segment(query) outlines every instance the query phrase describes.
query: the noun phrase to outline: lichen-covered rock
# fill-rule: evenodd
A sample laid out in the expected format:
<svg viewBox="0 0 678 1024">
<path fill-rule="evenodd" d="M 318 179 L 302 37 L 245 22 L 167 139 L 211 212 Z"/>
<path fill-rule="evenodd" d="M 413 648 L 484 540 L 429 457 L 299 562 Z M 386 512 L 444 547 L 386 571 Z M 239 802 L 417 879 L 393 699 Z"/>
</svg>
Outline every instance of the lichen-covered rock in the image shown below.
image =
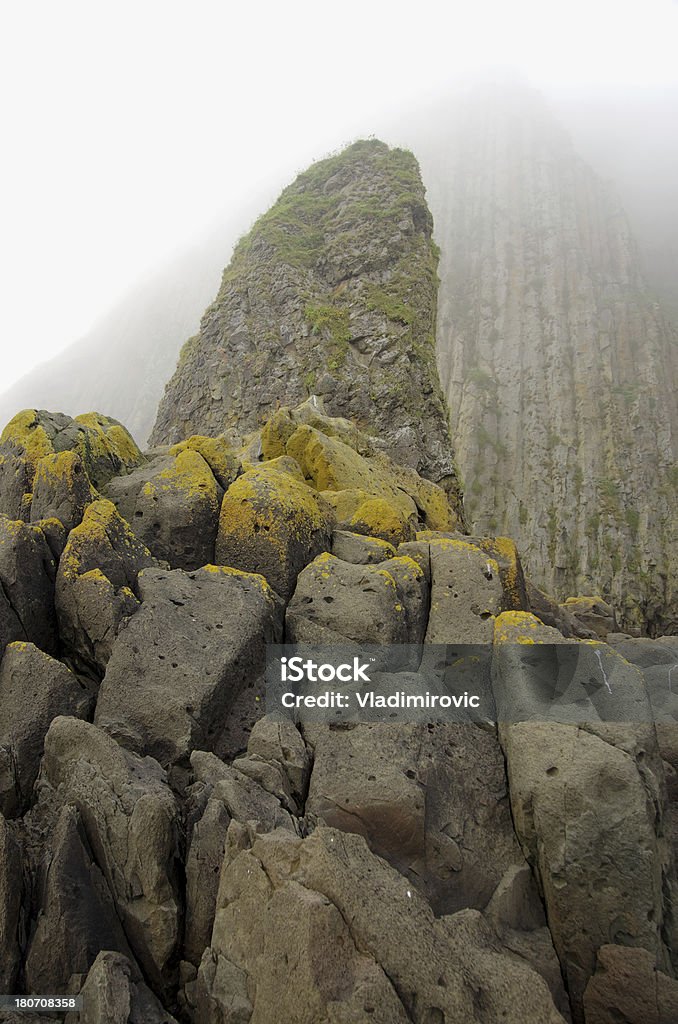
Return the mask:
<svg viewBox="0 0 678 1024">
<path fill-rule="evenodd" d="M 369 851 L 362 837 L 320 827 L 303 841 L 280 831 L 250 840 L 251 848 L 235 849 L 224 859 L 211 946 L 203 958 L 195 987 L 198 1020 L 219 1020 L 231 1005 L 262 1020 L 274 1019 L 282 1024 L 312 1024 L 333 1014 L 338 1021 L 371 1022 L 474 1020 L 487 1024 L 500 1019 L 510 1024 L 563 1024 L 544 982 L 526 963 L 497 951 L 493 935 L 478 912 L 468 911 L 439 920 L 408 881 Z"/>
<path fill-rule="evenodd" d="M 617 631 L 617 624 L 614 610 L 610 604 L 597 596 L 579 596 L 567 598 L 564 604 L 565 610 L 571 615 L 581 627 L 592 632 L 602 640 L 606 640 L 608 633 Z"/>
<path fill-rule="evenodd" d="M 343 561 L 326 552 L 314 560 L 300 575 L 286 614 L 286 635 L 289 642 L 308 643 L 333 643 L 350 641 L 368 644 L 391 643 L 398 644 L 421 643 L 425 632 L 428 601 L 428 590 L 424 573 L 411 558 L 394 558 L 378 565 L 357 565 Z"/>
<path fill-rule="evenodd" d="M 80 455 L 74 451 L 64 451 L 45 456 L 38 461 L 33 486 L 33 495 L 30 514 L 32 522 L 49 519 L 58 519 L 68 532 L 81 523 L 86 507 L 99 496 L 93 488 L 85 471 Z"/>
<path fill-rule="evenodd" d="M 401 510 L 382 498 L 366 498 L 357 508 L 345 525 L 350 530 L 356 533 L 380 539 L 397 547 L 400 543 L 413 539 L 415 532 L 414 524 L 409 516 L 405 516 Z"/>
<path fill-rule="evenodd" d="M 82 523 L 71 532 L 60 562 L 56 582 L 56 605 L 61 639 L 67 652 L 77 666 L 87 672 L 101 675 L 108 661 L 120 624 L 137 609 L 137 576 L 142 569 L 157 564 L 152 555 L 137 539 L 110 501 L 98 500 L 87 508 Z"/>
<path fill-rule="evenodd" d="M 0 436 L 0 511 L 14 518 L 29 519 L 34 484 L 39 462 L 42 458 L 57 453 L 71 451 L 79 455 L 92 485 L 97 489 L 104 485 L 111 477 L 128 471 L 142 462 L 143 457 L 131 436 L 123 426 L 116 421 L 95 413 L 85 414 L 74 419 L 63 414 L 29 409 L 17 414 L 7 425 Z"/>
<path fill-rule="evenodd" d="M 37 993 L 67 993 L 72 974 L 86 975 L 102 949 L 115 950 L 132 959 L 132 954 L 119 919 L 105 878 L 96 863 L 84 829 L 82 816 L 75 806 L 63 807 L 50 838 L 48 848 L 40 872 L 38 891 L 40 896 L 36 924 L 27 949 L 25 963 L 25 978 L 27 991 Z"/>
<path fill-rule="evenodd" d="M 79 993 L 82 998 L 82 1009 L 76 1014 L 67 1014 L 64 1024 L 154 1024 L 176 1024 L 175 1018 L 168 1013 L 146 985 L 136 964 L 120 953 L 109 951 L 102 951 L 95 960 Z"/>
<path fill-rule="evenodd" d="M 0 706 L 2 713 L 0 720 L 0 811 L 9 818 L 25 810 L 37 775 L 43 751 L 44 738 L 53 719 L 60 715 L 83 717 L 89 712 L 93 702 L 91 696 L 77 678 L 62 664 L 28 643 L 12 643 L 7 648 L 0 664 Z"/>
<path fill-rule="evenodd" d="M 163 764 L 186 763 L 192 750 L 214 748 L 233 702 L 245 686 L 263 672 L 266 643 L 280 638 L 281 611 L 278 601 L 263 577 L 228 568 L 211 566 L 187 574 L 182 571 L 146 570 L 139 577 L 138 584 L 142 605 L 116 639 L 100 691 L 95 721 L 133 749 L 153 756 Z"/>
<path fill-rule="evenodd" d="M 444 481 L 460 507 L 445 407 L 440 391 L 435 360 L 436 253 L 431 239 L 432 226 L 415 158 L 410 154 L 373 140 L 358 142 L 300 175 L 236 248 L 216 300 L 203 317 L 200 333 L 187 343 L 159 409 L 151 443 L 177 442 L 190 433 L 217 434 L 229 427 L 253 431 L 279 402 L 293 406 L 314 394 L 326 399 L 330 413 L 367 424 L 398 462 L 415 468 L 434 481 Z M 281 455 L 270 438 L 269 450 Z"/>
<path fill-rule="evenodd" d="M 21 952 L 19 938 L 20 915 L 23 891 L 22 866 L 20 848 L 2 814 L 0 814 L 0 988 L 5 995 L 14 993 L 21 960 Z"/>
<path fill-rule="evenodd" d="M 94 855 L 105 876 L 129 942 L 149 976 L 161 984 L 163 972 L 169 967 L 178 942 L 181 911 L 176 874 L 179 855 L 178 808 L 163 771 L 150 756 L 142 759 L 118 746 L 105 732 L 86 722 L 61 717 L 54 720 L 45 740 L 44 770 L 46 778 L 61 800 L 78 808 Z M 108 949 L 126 950 L 102 942 L 96 951 Z"/>
<path fill-rule="evenodd" d="M 473 644 L 490 642 L 492 638 L 494 617 L 502 610 L 503 590 L 499 568 L 495 560 L 477 546 L 468 542 L 444 538 L 401 545 L 399 554 L 410 555 L 426 567 L 430 574 L 431 597 L 426 642 L 432 644 L 458 643 Z"/>
<path fill-rule="evenodd" d="M 214 549 L 223 490 L 217 482 L 207 461 L 195 448 L 185 447 L 173 454 L 161 455 L 127 475 L 114 478 L 105 489 L 105 495 L 114 503 L 120 514 L 130 525 L 139 541 L 158 559 L 169 563 L 170 567 L 192 570 L 214 561 Z"/>
<path fill-rule="evenodd" d="M 225 437 L 206 437 L 194 435 L 170 448 L 170 454 L 176 456 L 183 451 L 194 451 L 201 455 L 210 468 L 219 486 L 225 491 L 241 472 L 242 468 L 241 460 L 232 449 Z"/>
<path fill-rule="evenodd" d="M 245 473 L 236 480 L 225 494 L 221 509 L 216 546 L 216 561 L 220 564 L 263 575 L 273 589 L 285 599 L 291 596 L 299 573 L 315 556 L 329 548 L 334 521 L 331 509 L 315 491 L 289 473 L 264 464 Z"/>
<path fill-rule="evenodd" d="M 28 640 L 49 653 L 55 653 L 57 646 L 57 622 L 55 608 L 55 587 L 56 563 L 40 527 L 9 519 L 0 514 L 0 589 L 18 621 L 21 630 L 7 639 Z"/>
</svg>

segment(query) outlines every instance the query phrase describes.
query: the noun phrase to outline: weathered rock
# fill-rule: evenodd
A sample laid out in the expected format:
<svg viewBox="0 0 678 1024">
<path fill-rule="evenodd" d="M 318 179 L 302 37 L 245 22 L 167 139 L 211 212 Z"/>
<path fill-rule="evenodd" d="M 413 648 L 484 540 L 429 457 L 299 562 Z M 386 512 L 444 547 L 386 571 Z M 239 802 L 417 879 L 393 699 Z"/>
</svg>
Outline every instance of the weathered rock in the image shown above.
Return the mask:
<svg viewBox="0 0 678 1024">
<path fill-rule="evenodd" d="M 331 554 L 343 561 L 355 564 L 377 564 L 391 558 L 395 557 L 396 551 L 392 545 L 383 540 L 374 537 L 364 536 L 351 532 L 342 530 L 335 530 L 332 535 Z"/>
<path fill-rule="evenodd" d="M 400 543 L 413 539 L 415 532 L 414 524 L 408 516 L 389 502 L 381 498 L 368 498 L 359 504 L 345 525 L 349 529 L 356 533 L 378 538 L 397 547 Z"/>
<path fill-rule="evenodd" d="M 71 805 L 62 810 L 51 838 L 50 847 L 42 872 L 40 905 L 35 929 L 26 954 L 25 969 L 27 991 L 38 993 L 65 993 L 72 974 L 86 974 L 102 949 L 116 950 L 131 958 L 131 953 L 104 877 L 94 861 L 79 812 Z"/>
<path fill-rule="evenodd" d="M 274 1019 L 282 1024 L 308 1024 L 330 1018 L 347 1021 L 412 1021 L 416 1024 L 445 1019 L 552 1024 L 561 1021 L 543 980 L 524 963 L 495 951 L 492 935 L 477 912 L 469 911 L 438 920 L 410 883 L 368 850 L 363 838 L 321 827 L 303 841 L 279 832 L 253 839 L 252 849 L 234 850 L 224 859 L 211 947 L 204 955 L 194 991 L 200 1019 L 225 1019 L 230 1004 L 260 1020 Z M 482 1005 L 476 995 L 482 987 Z"/>
<path fill-rule="evenodd" d="M 440 915 L 468 907 L 483 909 L 509 866 L 525 864 L 512 829 L 502 752 L 494 734 L 466 725 L 441 725 L 429 728 L 418 725 L 359 724 L 339 731 L 326 726 L 306 726 L 303 733 L 315 752 L 306 810 L 332 827 L 362 835 L 374 851 L 408 876 Z"/>
<path fill-rule="evenodd" d="M 334 523 L 331 509 L 316 492 L 299 479 L 264 464 L 245 473 L 232 484 L 223 499 L 216 545 L 217 563 L 264 575 L 272 588 L 285 599 L 291 597 L 299 572 L 319 553 L 328 549 Z"/>
<path fill-rule="evenodd" d="M 273 715 L 267 715 L 255 724 L 250 735 L 247 749 L 248 755 L 258 757 L 270 763 L 278 765 L 288 781 L 291 792 L 301 806 L 305 799 L 311 767 L 311 755 L 301 735 L 295 726 L 285 717 Z"/>
<path fill-rule="evenodd" d="M 49 653 L 55 653 L 57 646 L 57 625 L 55 609 L 55 586 L 56 564 L 43 534 L 39 527 L 8 519 L 0 514 L 0 588 L 19 621 L 21 633 L 7 638 L 30 641 Z"/>
<path fill-rule="evenodd" d="M 564 604 L 567 612 L 572 615 L 579 626 L 590 631 L 602 640 L 606 640 L 608 633 L 617 631 L 617 624 L 614 610 L 611 605 L 599 597 L 578 596 L 567 598 Z"/>
<path fill-rule="evenodd" d="M 0 437 L 0 511 L 14 518 L 30 518 L 33 489 L 39 462 L 44 457 L 68 451 L 77 453 L 93 486 L 98 489 L 114 476 L 128 471 L 142 462 L 143 457 L 129 433 L 116 421 L 95 413 L 86 414 L 75 419 L 62 414 L 28 409 L 18 414 L 7 424 Z"/>
<path fill-rule="evenodd" d="M 341 639 L 368 644 L 391 643 L 421 643 L 425 632 L 428 594 L 424 573 L 410 557 L 393 558 L 379 565 L 357 565 L 343 561 L 325 552 L 301 573 L 286 615 L 286 636 L 290 642 L 336 642 Z"/>
<path fill-rule="evenodd" d="M 20 848 L 2 814 L 0 814 L 0 988 L 3 994 L 10 994 L 14 992 L 21 959 L 19 936 L 20 913 L 23 890 L 22 868 Z"/>
<path fill-rule="evenodd" d="M 445 409 L 440 393 L 435 358 L 436 257 L 431 238 L 432 226 L 414 157 L 372 140 L 357 142 L 338 155 L 315 165 L 299 177 L 243 239 L 224 275 L 219 295 L 204 317 L 200 333 L 188 342 L 160 405 L 152 443 L 167 443 L 193 432 L 214 434 L 233 426 L 245 431 L 258 429 L 263 416 L 272 414 L 278 402 L 294 406 L 312 394 L 327 398 L 329 412 L 367 425 L 397 462 L 421 471 L 425 477 L 446 483 L 459 509 L 460 504 Z"/>
<path fill-rule="evenodd" d="M 61 639 L 68 653 L 78 667 L 100 676 L 109 658 L 115 638 L 122 622 L 137 610 L 137 576 L 142 569 L 157 564 L 152 555 L 136 538 L 127 523 L 120 516 L 111 502 L 102 500 L 88 506 L 82 523 L 71 532 L 59 566 L 56 584 L 56 603 Z"/>
<path fill-rule="evenodd" d="M 106 733 L 90 724 L 70 718 L 56 718 L 45 739 L 44 773 L 62 800 L 79 808 L 91 847 L 108 883 L 129 942 L 147 974 L 160 985 L 165 971 L 170 969 L 179 938 L 181 911 L 177 888 L 176 865 L 178 858 L 178 809 L 164 772 L 151 757 L 142 759 L 118 746 Z M 96 950 L 109 949 L 126 950 L 103 941 Z"/>
<path fill-rule="evenodd" d="M 154 756 L 164 765 L 187 761 L 192 749 L 209 749 L 216 742 L 233 702 L 245 685 L 263 672 L 266 643 L 279 639 L 281 611 L 278 602 L 263 577 L 213 565 L 193 572 L 146 570 L 139 576 L 138 585 L 143 604 L 116 639 L 99 696 L 95 721 L 133 749 Z"/>
<path fill-rule="evenodd" d="M 62 664 L 30 644 L 13 642 L 7 648 L 0 666 L 0 706 L 3 710 L 0 725 L 0 810 L 8 818 L 20 813 L 27 807 L 38 771 L 43 751 L 44 738 L 53 719 L 60 715 L 83 717 L 88 713 L 93 703 L 92 698 L 79 680 Z"/>
<path fill-rule="evenodd" d="M 664 902 L 674 886 L 667 840 L 663 834 L 661 769 L 652 728 L 637 726 L 636 750 L 631 743 L 632 726 L 626 728 L 619 746 L 584 729 L 565 724 L 528 722 L 501 727 L 502 744 L 507 759 L 513 817 L 520 842 L 538 873 L 545 898 L 548 921 L 570 995 L 576 1020 L 581 1020 L 583 992 L 594 970 L 596 950 L 603 944 L 618 941 L 647 949 L 660 965 L 669 963 L 662 936 L 672 925 Z"/>
<path fill-rule="evenodd" d="M 678 981 L 657 969 L 652 955 L 641 949 L 634 949 L 619 945 L 604 945 L 598 950 L 596 971 L 589 982 L 584 997 L 586 1024 L 673 1024 L 678 1018 Z"/>
<path fill-rule="evenodd" d="M 38 461 L 33 486 L 33 497 L 31 505 L 31 522 L 37 522 L 44 519 L 57 518 L 68 532 L 81 522 L 86 508 L 97 496 L 85 471 L 80 455 L 73 451 L 64 451 L 45 456 Z"/>
<path fill-rule="evenodd" d="M 431 578 L 431 599 L 426 642 L 433 644 L 454 642 L 472 644 L 491 641 L 494 617 L 500 612 L 503 599 L 503 589 L 497 563 L 478 547 L 461 540 L 438 539 L 428 543 Z M 400 550 L 401 555 L 409 551 L 409 545 L 403 545 Z"/>
<path fill-rule="evenodd" d="M 226 491 L 241 472 L 242 468 L 241 460 L 235 453 L 224 436 L 212 437 L 206 437 L 194 435 L 170 448 L 170 454 L 176 456 L 186 450 L 196 452 L 205 460 L 222 490 Z"/>
<path fill-rule="evenodd" d="M 209 946 L 215 911 L 219 876 L 226 846 L 226 837 L 231 817 L 224 803 L 219 798 L 208 798 L 202 815 L 194 825 L 186 858 L 186 914 L 183 951 L 184 958 L 198 967 L 205 949 Z"/>
<path fill-rule="evenodd" d="M 159 560 L 168 562 L 171 568 L 192 570 L 214 561 L 214 549 L 223 490 L 217 482 L 208 463 L 198 451 L 190 447 L 185 447 L 172 454 L 160 455 L 128 475 L 114 478 L 105 489 L 106 496 L 114 503 L 120 514 L 131 526 L 137 538 Z"/>
<path fill-rule="evenodd" d="M 119 952 L 101 951 L 95 960 L 80 991 L 83 1000 L 81 1012 L 66 1015 L 65 1024 L 132 1024 L 176 1024 L 175 1018 L 170 1015 L 144 983 L 141 975 L 136 965 Z"/>
</svg>

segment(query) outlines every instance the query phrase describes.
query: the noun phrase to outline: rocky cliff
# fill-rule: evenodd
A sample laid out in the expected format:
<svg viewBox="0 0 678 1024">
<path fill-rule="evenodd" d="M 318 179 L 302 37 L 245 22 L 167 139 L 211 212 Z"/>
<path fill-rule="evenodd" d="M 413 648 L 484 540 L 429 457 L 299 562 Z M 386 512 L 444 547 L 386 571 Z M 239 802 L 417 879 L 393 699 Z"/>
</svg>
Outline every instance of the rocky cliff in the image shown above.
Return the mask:
<svg viewBox="0 0 678 1024">
<path fill-rule="evenodd" d="M 435 364 L 435 329 L 438 253 L 432 241 L 432 222 L 415 158 L 408 152 L 390 148 L 378 141 L 362 141 L 311 167 L 293 182 L 236 248 L 217 297 L 202 319 L 200 333 L 187 342 L 159 408 L 152 443 L 176 442 L 192 433 L 218 433 L 228 429 L 253 430 L 280 404 L 295 404 L 316 393 L 332 414 L 352 418 L 398 460 L 457 493 L 447 414 Z"/>
<path fill-rule="evenodd" d="M 472 538 L 456 533 L 446 491 L 386 455 L 350 421 L 325 416 L 317 400 L 276 411 L 240 450 L 220 436 L 197 436 L 142 454 L 122 425 L 93 413 L 77 418 L 25 409 L 0 437 L 0 988 L 7 993 L 82 995 L 82 1011 L 66 1015 L 67 1024 L 251 1024 L 476 1022 L 480 1024 L 670 1024 L 678 1018 L 675 906 L 676 785 L 676 701 L 670 686 L 678 654 L 676 643 L 608 636 L 604 615 L 587 610 L 602 639 L 569 639 L 532 613 L 516 547 L 506 538 Z M 396 691 L 411 684 L 414 667 L 445 649 L 474 683 L 485 673 L 494 712 L 478 721 L 297 721 L 269 707 L 262 674 L 268 644 L 282 641 L 360 649 L 363 644 L 409 645 L 408 670 L 383 682 Z M 562 665 L 574 720 L 524 720 L 503 712 L 530 699 L 544 679 L 552 690 Z M 9 1011 L 7 1024 L 39 1018 Z M 606 702 L 615 721 L 597 715 Z M 657 736 L 651 706 L 664 723 Z"/>
<path fill-rule="evenodd" d="M 557 595 L 600 592 L 618 608 L 626 624 L 658 632 L 675 630 L 678 624 L 676 507 L 678 436 L 676 335 L 646 285 L 630 226 L 611 188 L 575 155 L 569 140 L 537 96 L 511 91 L 474 93 L 455 109 L 440 109 L 434 118 L 435 135 L 412 136 L 429 190 L 441 251 L 438 350 L 441 377 L 449 405 L 471 529 L 481 532 L 506 532 L 515 538 L 531 576 Z"/>
</svg>

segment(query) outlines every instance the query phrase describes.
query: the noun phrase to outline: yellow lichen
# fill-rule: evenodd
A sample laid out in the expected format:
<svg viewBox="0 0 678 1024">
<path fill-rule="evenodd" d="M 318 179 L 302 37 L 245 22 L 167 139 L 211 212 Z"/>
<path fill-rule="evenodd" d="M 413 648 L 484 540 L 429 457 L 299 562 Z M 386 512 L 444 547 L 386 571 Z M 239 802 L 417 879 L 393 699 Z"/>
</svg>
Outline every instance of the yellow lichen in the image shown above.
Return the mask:
<svg viewBox="0 0 678 1024">
<path fill-rule="evenodd" d="M 241 462 L 223 436 L 214 438 L 198 435 L 194 435 L 170 448 L 170 454 L 177 455 L 187 450 L 197 452 L 205 461 L 215 476 L 229 483 L 236 478 L 241 469 Z"/>
<path fill-rule="evenodd" d="M 18 450 L 25 458 L 30 471 L 30 477 L 32 481 L 39 460 L 55 450 L 45 430 L 39 423 L 36 410 L 28 409 L 22 411 L 12 418 L 5 428 L 0 436 L 0 444 L 10 444 Z"/>
<path fill-rule="evenodd" d="M 349 528 L 363 534 L 379 538 L 395 546 L 402 542 L 410 539 L 414 534 L 413 528 L 408 516 L 404 515 L 402 510 L 382 498 L 369 498 L 359 506 L 349 521 Z"/>
</svg>

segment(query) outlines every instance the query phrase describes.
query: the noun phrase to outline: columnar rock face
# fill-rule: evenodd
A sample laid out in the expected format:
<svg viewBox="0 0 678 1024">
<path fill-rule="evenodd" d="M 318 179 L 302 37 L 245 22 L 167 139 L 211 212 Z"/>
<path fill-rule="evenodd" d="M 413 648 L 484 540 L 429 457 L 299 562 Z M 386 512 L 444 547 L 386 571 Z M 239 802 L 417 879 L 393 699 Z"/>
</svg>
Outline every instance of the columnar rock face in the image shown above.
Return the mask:
<svg viewBox="0 0 678 1024">
<path fill-rule="evenodd" d="M 470 528 L 480 533 L 506 533 L 516 539 L 531 578 L 562 599 L 574 593 L 600 593 L 620 611 L 624 623 L 658 632 L 669 631 L 678 624 L 676 477 L 678 438 L 676 337 L 646 285 L 629 224 L 612 191 L 576 156 L 570 142 L 536 95 L 509 91 L 474 94 L 455 108 L 437 111 L 435 136 L 410 138 L 421 160 L 441 249 L 438 348 L 441 379 L 449 403 Z"/>
<path fill-rule="evenodd" d="M 435 364 L 436 270 L 438 253 L 432 241 L 432 222 L 415 158 L 407 151 L 391 149 L 379 141 L 362 141 L 302 173 L 236 248 L 217 297 L 203 317 L 200 333 L 186 343 L 160 407 L 151 443 L 176 442 L 194 433 L 217 434 L 228 428 L 252 430 L 281 403 L 296 404 L 314 393 L 323 397 L 331 414 L 351 417 L 382 441 L 386 452 L 457 493 L 446 411 Z"/>
</svg>

